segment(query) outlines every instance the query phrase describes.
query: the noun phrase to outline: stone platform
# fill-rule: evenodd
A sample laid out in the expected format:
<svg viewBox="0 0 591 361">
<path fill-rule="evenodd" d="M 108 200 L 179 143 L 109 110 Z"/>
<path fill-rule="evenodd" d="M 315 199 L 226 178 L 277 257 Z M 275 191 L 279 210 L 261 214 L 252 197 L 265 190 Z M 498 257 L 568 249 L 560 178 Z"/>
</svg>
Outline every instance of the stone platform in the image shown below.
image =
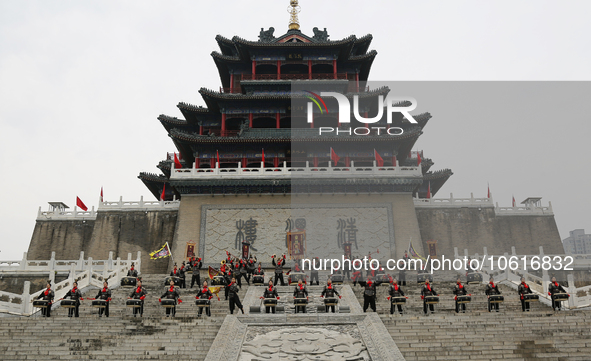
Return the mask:
<svg viewBox="0 0 591 361">
<path fill-rule="evenodd" d="M 234 316 L 227 316 L 205 360 L 210 361 L 235 360 L 244 361 L 267 360 L 298 360 L 401 361 L 405 359 L 393 340 L 384 324 L 377 314 L 373 313 L 364 314 L 350 285 L 338 286 L 342 296 L 340 307 L 348 313 L 331 313 L 317 312 L 324 303 L 320 297 L 322 286 L 308 286 L 310 302 L 307 307 L 310 312 L 293 314 L 293 287 L 276 287 L 281 298 L 279 304 L 284 306 L 285 312 L 273 314 L 256 313 Z M 249 310 L 251 306 L 259 306 L 263 287 L 250 287 L 244 299 L 244 309 Z"/>
</svg>

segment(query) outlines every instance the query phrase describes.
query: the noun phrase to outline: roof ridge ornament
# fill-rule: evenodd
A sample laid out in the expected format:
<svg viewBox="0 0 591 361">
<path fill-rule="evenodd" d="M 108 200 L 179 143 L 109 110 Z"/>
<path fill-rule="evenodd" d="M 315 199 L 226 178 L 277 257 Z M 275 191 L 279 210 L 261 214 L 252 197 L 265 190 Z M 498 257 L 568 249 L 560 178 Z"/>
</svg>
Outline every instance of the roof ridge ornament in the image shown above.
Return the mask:
<svg viewBox="0 0 591 361">
<path fill-rule="evenodd" d="M 299 5 L 298 0 L 290 0 L 290 5 L 287 10 L 290 15 L 289 31 L 290 30 L 300 30 L 300 26 L 298 17 L 298 13 L 302 10 L 301 9 Z"/>
</svg>

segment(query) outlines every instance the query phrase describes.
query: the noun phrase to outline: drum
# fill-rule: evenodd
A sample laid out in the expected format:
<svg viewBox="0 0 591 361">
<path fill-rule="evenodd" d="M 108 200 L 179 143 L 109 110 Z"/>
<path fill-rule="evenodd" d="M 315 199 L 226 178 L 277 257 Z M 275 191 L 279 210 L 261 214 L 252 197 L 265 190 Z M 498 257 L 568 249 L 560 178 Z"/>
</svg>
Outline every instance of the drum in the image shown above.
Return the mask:
<svg viewBox="0 0 591 361">
<path fill-rule="evenodd" d="M 264 284 L 264 276 L 262 275 L 254 275 L 253 278 L 253 285 L 258 286 L 263 286 Z"/>
<path fill-rule="evenodd" d="M 524 302 L 538 302 L 539 300 L 539 295 L 533 294 L 524 294 Z"/>
<path fill-rule="evenodd" d="M 165 308 L 172 308 L 176 306 L 175 301 L 174 299 L 165 299 L 161 300 L 161 306 Z"/>
<path fill-rule="evenodd" d="M 482 275 L 478 273 L 468 273 L 467 278 L 467 283 L 470 284 L 478 284 L 482 283 Z"/>
<path fill-rule="evenodd" d="M 107 307 L 107 301 L 105 300 L 96 300 L 92 301 L 92 307 L 97 308 L 103 308 Z"/>
<path fill-rule="evenodd" d="M 568 301 L 569 297 L 569 295 L 565 293 L 554 293 L 556 294 L 552 295 L 552 300 L 558 302 Z"/>
<path fill-rule="evenodd" d="M 306 298 L 298 298 L 294 299 L 294 304 L 297 306 L 307 305 L 308 303 L 308 299 Z"/>
<path fill-rule="evenodd" d="M 126 305 L 127 307 L 138 308 L 142 306 L 142 300 L 136 299 L 126 300 Z"/>
<path fill-rule="evenodd" d="M 504 301 L 504 296 L 500 295 L 491 295 L 489 298 L 490 303 L 503 303 Z"/>
<path fill-rule="evenodd" d="M 439 302 L 439 297 L 437 296 L 426 296 L 425 299 L 425 303 L 428 304 L 438 304 Z"/>
<path fill-rule="evenodd" d="M 40 308 L 47 308 L 49 305 L 49 301 L 43 300 L 37 300 L 33 301 L 33 307 Z"/>
<path fill-rule="evenodd" d="M 471 301 L 471 296 L 465 295 L 461 296 L 457 296 L 457 303 L 462 304 L 466 303 L 470 303 Z"/>
<path fill-rule="evenodd" d="M 170 277 L 166 277 L 165 282 L 164 281 L 165 286 L 169 286 L 170 285 L 170 281 L 173 280 L 175 286 L 180 286 L 180 278 L 178 277 L 172 276 L 168 276 Z"/>
<path fill-rule="evenodd" d="M 428 278 L 430 282 L 433 282 L 433 276 L 428 273 L 418 273 L 417 276 L 417 283 L 425 283 L 425 282 Z"/>
<path fill-rule="evenodd" d="M 137 283 L 137 279 L 134 277 L 123 277 L 120 282 L 120 285 L 121 287 L 132 288 L 136 287 Z"/>
<path fill-rule="evenodd" d="M 60 306 L 66 308 L 75 308 L 77 303 L 76 300 L 66 299 L 65 299 L 61 301 Z"/>
<path fill-rule="evenodd" d="M 390 276 L 386 274 L 381 274 L 376 276 L 376 285 L 389 286 L 390 284 Z"/>
<path fill-rule="evenodd" d="M 267 307 L 276 307 L 277 305 L 277 299 L 273 298 L 265 298 L 263 301 L 264 306 Z"/>
<path fill-rule="evenodd" d="M 203 307 L 210 307 L 211 303 L 209 299 L 197 299 L 195 303 L 198 307 L 202 308 Z"/>
<path fill-rule="evenodd" d="M 300 272 L 292 272 L 291 274 L 290 272 L 288 283 L 290 285 L 293 283 L 298 283 L 298 280 L 302 279 L 303 283 L 306 283 L 306 276 L 304 273 Z"/>
<path fill-rule="evenodd" d="M 324 305 L 327 306 L 336 306 L 338 303 L 338 298 L 325 298 L 324 301 Z"/>
<path fill-rule="evenodd" d="M 391 304 L 394 305 L 404 305 L 406 302 L 406 297 L 391 297 Z"/>
<path fill-rule="evenodd" d="M 343 284 L 344 278 L 345 277 L 341 274 L 334 274 L 331 276 L 331 280 L 333 284 L 338 285 L 339 285 Z"/>
<path fill-rule="evenodd" d="M 220 275 L 216 275 L 218 276 L 214 276 L 212 280 L 212 286 L 224 286 L 226 285 L 226 281 L 224 277 Z"/>
</svg>

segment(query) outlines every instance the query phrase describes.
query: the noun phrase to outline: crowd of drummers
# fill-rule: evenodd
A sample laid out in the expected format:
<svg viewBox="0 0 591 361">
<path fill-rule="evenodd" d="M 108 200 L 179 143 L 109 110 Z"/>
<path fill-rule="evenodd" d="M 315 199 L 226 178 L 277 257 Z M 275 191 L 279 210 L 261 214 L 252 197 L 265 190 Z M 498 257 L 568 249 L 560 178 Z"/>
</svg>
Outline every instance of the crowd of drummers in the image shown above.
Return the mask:
<svg viewBox="0 0 591 361">
<path fill-rule="evenodd" d="M 211 317 L 210 305 L 214 295 L 220 300 L 217 293 L 223 286 L 225 299 L 229 302 L 229 310 L 232 315 L 237 307 L 244 314 L 243 306 L 239 298 L 239 293 L 243 280 L 250 285 L 252 279 L 254 285 L 264 286 L 265 271 L 253 255 L 248 259 L 241 259 L 226 252 L 227 258 L 220 263 L 220 269 L 213 274 L 209 272 L 213 288 L 209 285 L 207 280 L 201 282 L 200 273 L 203 263 L 201 258 L 192 258 L 179 267 L 175 264 L 166 281 L 166 288 L 159 298 L 159 303 L 165 310 L 166 317 L 176 317 L 176 306 L 182 302 L 178 288 L 186 288 L 186 275 L 191 274 L 191 289 L 195 284 L 199 289 L 195 297 L 199 317 L 204 313 Z M 400 282 L 382 270 L 368 271 L 364 278 L 361 270 L 351 273 L 338 271 L 329 276 L 320 297 L 324 298 L 325 312 L 335 312 L 335 308 L 341 296 L 335 286 L 344 282 L 345 277 L 363 288 L 363 311 L 371 310 L 376 311 L 377 286 L 389 284 L 388 297 L 391 315 L 397 312 L 402 314 L 408 298 L 401 287 L 407 286 L 405 272 L 400 272 L 399 276 Z M 301 267 L 299 262 L 295 261 L 287 273 L 289 284 L 294 284 L 293 300 L 296 313 L 305 313 L 308 302 L 308 294 L 307 283 L 319 285 L 318 270 L 310 269 L 309 277 Z M 276 288 L 278 284 L 285 285 L 284 270 L 286 263 L 286 255 L 278 256 L 272 255 L 274 271 L 260 297 L 267 313 L 275 313 L 279 296 Z M 126 305 L 131 308 L 134 316 L 143 316 L 144 301 L 148 294 L 142 285 L 142 281 L 132 264 L 125 281 L 129 283 L 124 285 L 133 288 L 126 301 Z M 432 285 L 432 277 L 424 272 L 419 272 L 419 280 L 425 279 L 420 293 L 425 315 L 435 312 L 434 305 L 439 304 L 439 294 Z M 98 311 L 98 317 L 109 317 L 109 306 L 112 299 L 108 283 L 106 279 L 94 298 L 87 298 Z M 62 307 L 68 308 L 68 317 L 79 317 L 79 308 L 83 297 L 75 281 L 72 288 L 60 301 Z M 472 294 L 468 293 L 467 287 L 458 278 L 452 290 L 454 297 L 456 313 L 466 312 L 466 304 L 470 303 Z M 504 302 L 504 298 L 491 275 L 485 290 L 489 312 L 499 312 L 499 305 Z M 32 304 L 39 308 L 44 317 L 50 317 L 55 295 L 48 280 L 46 287 Z M 520 299 L 523 313 L 530 310 L 530 303 L 539 300 L 523 277 L 517 291 Z M 559 310 L 562 302 L 567 301 L 569 296 L 561 285 L 553 278 L 548 290 L 554 310 Z"/>
</svg>

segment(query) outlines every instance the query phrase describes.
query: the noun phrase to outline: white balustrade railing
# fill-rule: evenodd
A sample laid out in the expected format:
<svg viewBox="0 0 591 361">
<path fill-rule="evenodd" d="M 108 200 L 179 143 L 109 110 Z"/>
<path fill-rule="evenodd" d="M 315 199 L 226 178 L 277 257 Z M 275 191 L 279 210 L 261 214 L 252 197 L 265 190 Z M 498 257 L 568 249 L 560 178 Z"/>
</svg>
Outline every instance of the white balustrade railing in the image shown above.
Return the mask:
<svg viewBox="0 0 591 361">
<path fill-rule="evenodd" d="M 37 220 L 79 220 L 83 219 L 94 220 L 96 219 L 97 213 L 93 206 L 90 211 L 82 211 L 75 207 L 70 211 L 63 210 L 47 211 L 42 211 L 40 206 L 39 208 L 37 218 Z"/>
<path fill-rule="evenodd" d="M 454 251 L 454 259 L 461 259 L 467 257 L 478 260 L 480 265 L 484 261 L 483 267 L 478 271 L 484 274 L 482 283 L 487 283 L 489 276 L 493 276 L 496 282 L 501 282 L 516 290 L 521 282 L 521 277 L 524 277 L 534 293 L 538 294 L 541 302 L 551 306 L 551 297 L 547 294 L 551 281 L 549 273 L 552 270 L 561 271 L 591 271 L 591 254 L 586 255 L 544 254 L 543 247 L 539 246 L 540 253 L 536 255 L 517 255 L 513 246 L 512 252 L 501 255 L 493 255 L 494 263 L 490 263 L 490 255 L 486 253 L 488 248 L 484 247 L 484 255 L 474 254 L 469 256 L 467 248 L 464 251 L 464 255 L 460 256 L 456 247 Z M 563 286 L 570 295 L 569 301 L 564 306 L 569 309 L 591 307 L 591 285 L 575 287 L 574 273 L 567 273 L 568 286 Z M 550 261 L 551 269 L 543 269 L 544 258 Z M 530 273 L 530 271 L 541 272 L 541 276 Z M 515 262 L 512 270 L 510 264 L 511 260 Z M 560 266 L 556 261 L 558 256 L 561 261 Z M 499 263 L 498 258 L 505 258 Z M 569 269 L 565 270 L 566 265 Z"/>
<path fill-rule="evenodd" d="M 450 207 L 492 207 L 494 206 L 492 198 L 475 198 L 471 192 L 471 198 L 454 198 L 453 193 L 452 193 L 449 198 L 414 198 L 415 207 L 443 207 L 441 208 Z"/>
<path fill-rule="evenodd" d="M 143 196 L 141 196 L 139 201 L 124 201 L 122 197 L 120 197 L 119 201 L 111 202 L 107 201 L 103 202 L 99 202 L 99 211 L 116 210 L 149 210 L 174 210 L 179 209 L 180 201 L 176 200 L 170 201 L 144 201 Z"/>
<path fill-rule="evenodd" d="M 236 168 L 219 168 L 217 162 L 215 168 L 191 168 L 175 169 L 173 163 L 171 171 L 171 179 L 190 179 L 201 178 L 205 179 L 212 178 L 218 179 L 233 178 L 248 178 L 252 179 L 263 178 L 308 178 L 315 177 L 331 178 L 392 177 L 410 177 L 415 178 L 422 177 L 422 172 L 420 166 L 386 166 L 380 167 L 376 166 L 374 161 L 374 166 L 355 166 L 353 161 L 350 167 L 318 167 L 310 166 L 308 161 L 305 167 L 288 167 L 284 161 L 283 167 L 263 167 L 263 162 L 259 168 L 242 168 L 239 161 Z"/>
<path fill-rule="evenodd" d="M 422 207 L 428 208 L 431 207 L 435 208 L 462 207 L 466 207 L 489 208 L 494 207 L 495 215 L 502 216 L 529 215 L 553 215 L 553 212 L 551 203 L 546 207 L 538 206 L 533 204 L 529 204 L 525 206 L 513 207 L 499 207 L 498 202 L 496 205 L 493 201 L 492 194 L 490 198 L 475 198 L 471 192 L 471 198 L 454 198 L 453 193 L 451 193 L 449 198 L 414 198 L 415 207 L 423 208 Z"/>
<path fill-rule="evenodd" d="M 42 273 L 47 273 L 48 279 L 52 281 L 52 289 L 55 293 L 54 306 L 58 304 L 57 300 L 64 297 L 67 292 L 72 288 L 74 280 L 78 282 L 78 288 L 84 292 L 89 287 L 102 288 L 104 280 L 108 280 L 110 288 L 118 288 L 121 278 L 126 277 L 132 263 L 139 274 L 141 267 L 141 252 L 137 252 L 137 258 L 133 261 L 129 252 L 127 260 L 113 259 L 111 251 L 107 260 L 94 260 L 90 258 L 84 260 L 82 251 L 80 260 L 69 260 L 65 261 L 55 260 L 55 251 L 50 260 L 42 261 L 28 261 L 25 253 L 22 261 L 0 261 L 0 274 L 24 276 Z M 0 313 L 6 313 L 24 316 L 31 316 L 40 310 L 31 307 L 33 303 L 43 290 L 30 294 L 30 281 L 25 281 L 22 295 L 3 291 L 0 291 Z M 67 280 L 54 284 L 56 272 L 69 272 Z"/>
</svg>

